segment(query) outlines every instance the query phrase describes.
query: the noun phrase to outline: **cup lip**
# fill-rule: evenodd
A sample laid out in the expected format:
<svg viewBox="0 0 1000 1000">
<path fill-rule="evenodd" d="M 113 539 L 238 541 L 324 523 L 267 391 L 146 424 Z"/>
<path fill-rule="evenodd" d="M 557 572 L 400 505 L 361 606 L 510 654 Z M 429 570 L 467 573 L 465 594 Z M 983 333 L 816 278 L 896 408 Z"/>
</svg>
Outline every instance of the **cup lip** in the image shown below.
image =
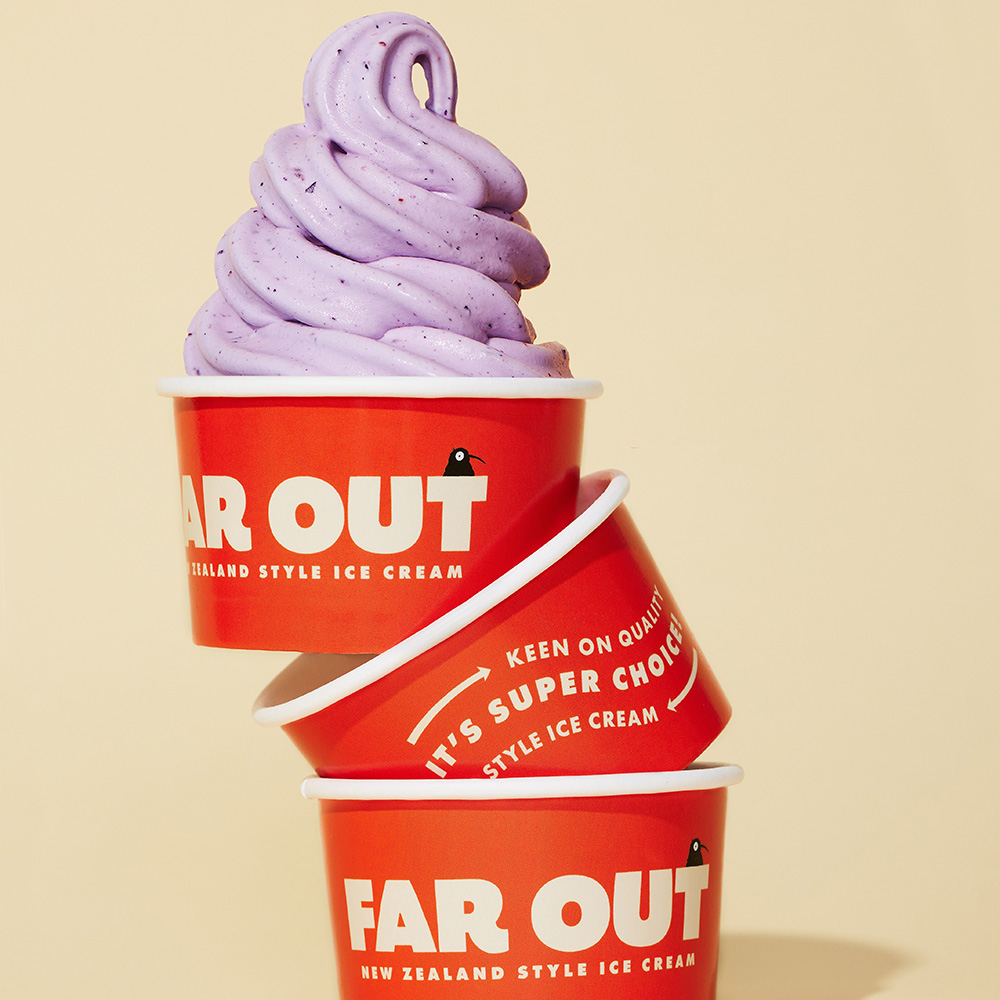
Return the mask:
<svg viewBox="0 0 1000 1000">
<path fill-rule="evenodd" d="M 280 673 L 260 692 L 252 710 L 253 718 L 263 726 L 283 726 L 311 716 L 382 678 L 458 632 L 517 592 L 570 552 L 614 513 L 627 495 L 630 485 L 628 476 L 616 470 L 606 470 L 581 479 L 581 492 L 585 484 L 608 480 L 600 495 L 568 525 L 527 557 L 464 602 L 388 649 L 346 673 L 301 695 L 277 704 L 264 704 L 268 694 L 285 673 Z"/>
<path fill-rule="evenodd" d="M 242 398 L 336 397 L 403 398 L 546 398 L 591 399 L 601 396 L 604 388 L 599 380 L 578 378 L 542 378 L 395 376 L 275 376 L 237 375 L 233 376 L 169 376 L 160 378 L 155 385 L 159 395 L 178 398 L 219 397 Z"/>
<path fill-rule="evenodd" d="M 732 786 L 744 780 L 744 772 L 741 766 L 699 761 L 682 770 L 669 771 L 497 778 L 413 779 L 368 779 L 308 777 L 300 784 L 301 793 L 306 799 L 349 801 L 487 801 L 616 797 L 707 790 Z"/>
</svg>

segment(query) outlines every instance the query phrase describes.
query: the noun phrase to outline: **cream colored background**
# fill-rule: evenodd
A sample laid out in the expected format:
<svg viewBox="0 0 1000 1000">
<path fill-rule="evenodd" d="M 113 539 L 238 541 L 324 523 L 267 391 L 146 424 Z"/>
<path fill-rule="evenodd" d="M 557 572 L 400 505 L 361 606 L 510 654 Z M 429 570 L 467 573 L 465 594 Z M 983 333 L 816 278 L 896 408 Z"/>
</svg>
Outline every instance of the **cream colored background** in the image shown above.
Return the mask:
<svg viewBox="0 0 1000 1000">
<path fill-rule="evenodd" d="M 527 213 L 555 263 L 551 279 L 522 300 L 540 333 L 569 345 L 577 374 L 602 378 L 606 395 L 589 407 L 586 470 L 620 466 L 634 479 L 629 505 L 737 711 L 711 756 L 744 764 L 748 780 L 731 793 L 721 1000 L 1000 997 L 1000 846 L 997 797 L 998 606 L 998 112 L 1000 12 L 993 2 L 762 2 L 566 4 L 513 0 L 496 9 L 456 0 L 429 0 L 413 10 L 441 28 L 460 67 L 460 122 L 490 138 L 521 166 L 530 184 Z M 272 129 L 300 119 L 299 86 L 308 55 L 333 28 L 371 8 L 315 2 L 55 0 L 7 12 L 4 74 L 2 531 L 4 604 L 0 989 L 8 997 L 126 1000 L 330 997 L 333 973 L 315 808 L 296 791 L 306 766 L 281 734 L 257 728 L 248 713 L 257 692 L 288 656 L 196 649 L 189 639 L 169 402 L 153 395 L 157 376 L 180 373 L 180 345 L 189 318 L 211 290 L 214 242 L 250 202 L 246 170 Z"/>
</svg>

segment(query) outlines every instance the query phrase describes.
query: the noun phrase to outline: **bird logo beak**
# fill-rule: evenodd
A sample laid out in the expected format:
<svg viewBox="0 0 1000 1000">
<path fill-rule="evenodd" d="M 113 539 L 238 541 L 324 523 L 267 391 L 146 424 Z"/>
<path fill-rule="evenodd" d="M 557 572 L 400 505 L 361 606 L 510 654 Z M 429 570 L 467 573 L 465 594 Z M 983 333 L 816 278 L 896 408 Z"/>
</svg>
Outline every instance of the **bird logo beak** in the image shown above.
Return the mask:
<svg viewBox="0 0 1000 1000">
<path fill-rule="evenodd" d="M 484 464 L 486 464 L 484 459 L 483 459 L 478 456 L 472 455 L 471 452 L 468 456 L 469 459 L 475 459 L 483 463 Z"/>
</svg>

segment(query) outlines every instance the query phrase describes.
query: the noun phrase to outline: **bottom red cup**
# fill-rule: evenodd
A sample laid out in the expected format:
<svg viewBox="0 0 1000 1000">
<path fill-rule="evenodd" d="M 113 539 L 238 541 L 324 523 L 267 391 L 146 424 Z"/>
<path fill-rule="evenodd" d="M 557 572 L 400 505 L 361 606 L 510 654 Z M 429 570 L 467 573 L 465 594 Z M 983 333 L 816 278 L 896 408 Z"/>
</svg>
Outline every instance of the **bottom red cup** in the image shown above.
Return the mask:
<svg viewBox="0 0 1000 1000">
<path fill-rule="evenodd" d="M 344 1000 L 397 1000 L 412 995 L 424 998 L 564 998 L 710 1000 L 716 995 L 726 789 L 744 776 L 737 766 L 696 764 L 683 771 L 452 781 L 307 778 L 302 787 L 305 797 L 319 799 L 340 994 Z"/>
</svg>

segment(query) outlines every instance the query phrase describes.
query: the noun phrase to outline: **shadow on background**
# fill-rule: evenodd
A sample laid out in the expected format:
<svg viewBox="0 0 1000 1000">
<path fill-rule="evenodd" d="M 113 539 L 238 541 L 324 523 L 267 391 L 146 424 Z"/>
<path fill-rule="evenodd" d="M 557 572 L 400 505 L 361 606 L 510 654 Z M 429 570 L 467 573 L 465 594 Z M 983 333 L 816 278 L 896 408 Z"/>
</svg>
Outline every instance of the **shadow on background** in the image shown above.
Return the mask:
<svg viewBox="0 0 1000 1000">
<path fill-rule="evenodd" d="M 754 934 L 723 934 L 721 941 L 718 989 L 718 1000 L 865 1000 L 887 985 L 892 975 L 913 962 L 912 958 L 900 952 L 868 944 L 834 939 L 801 936 Z"/>
</svg>

